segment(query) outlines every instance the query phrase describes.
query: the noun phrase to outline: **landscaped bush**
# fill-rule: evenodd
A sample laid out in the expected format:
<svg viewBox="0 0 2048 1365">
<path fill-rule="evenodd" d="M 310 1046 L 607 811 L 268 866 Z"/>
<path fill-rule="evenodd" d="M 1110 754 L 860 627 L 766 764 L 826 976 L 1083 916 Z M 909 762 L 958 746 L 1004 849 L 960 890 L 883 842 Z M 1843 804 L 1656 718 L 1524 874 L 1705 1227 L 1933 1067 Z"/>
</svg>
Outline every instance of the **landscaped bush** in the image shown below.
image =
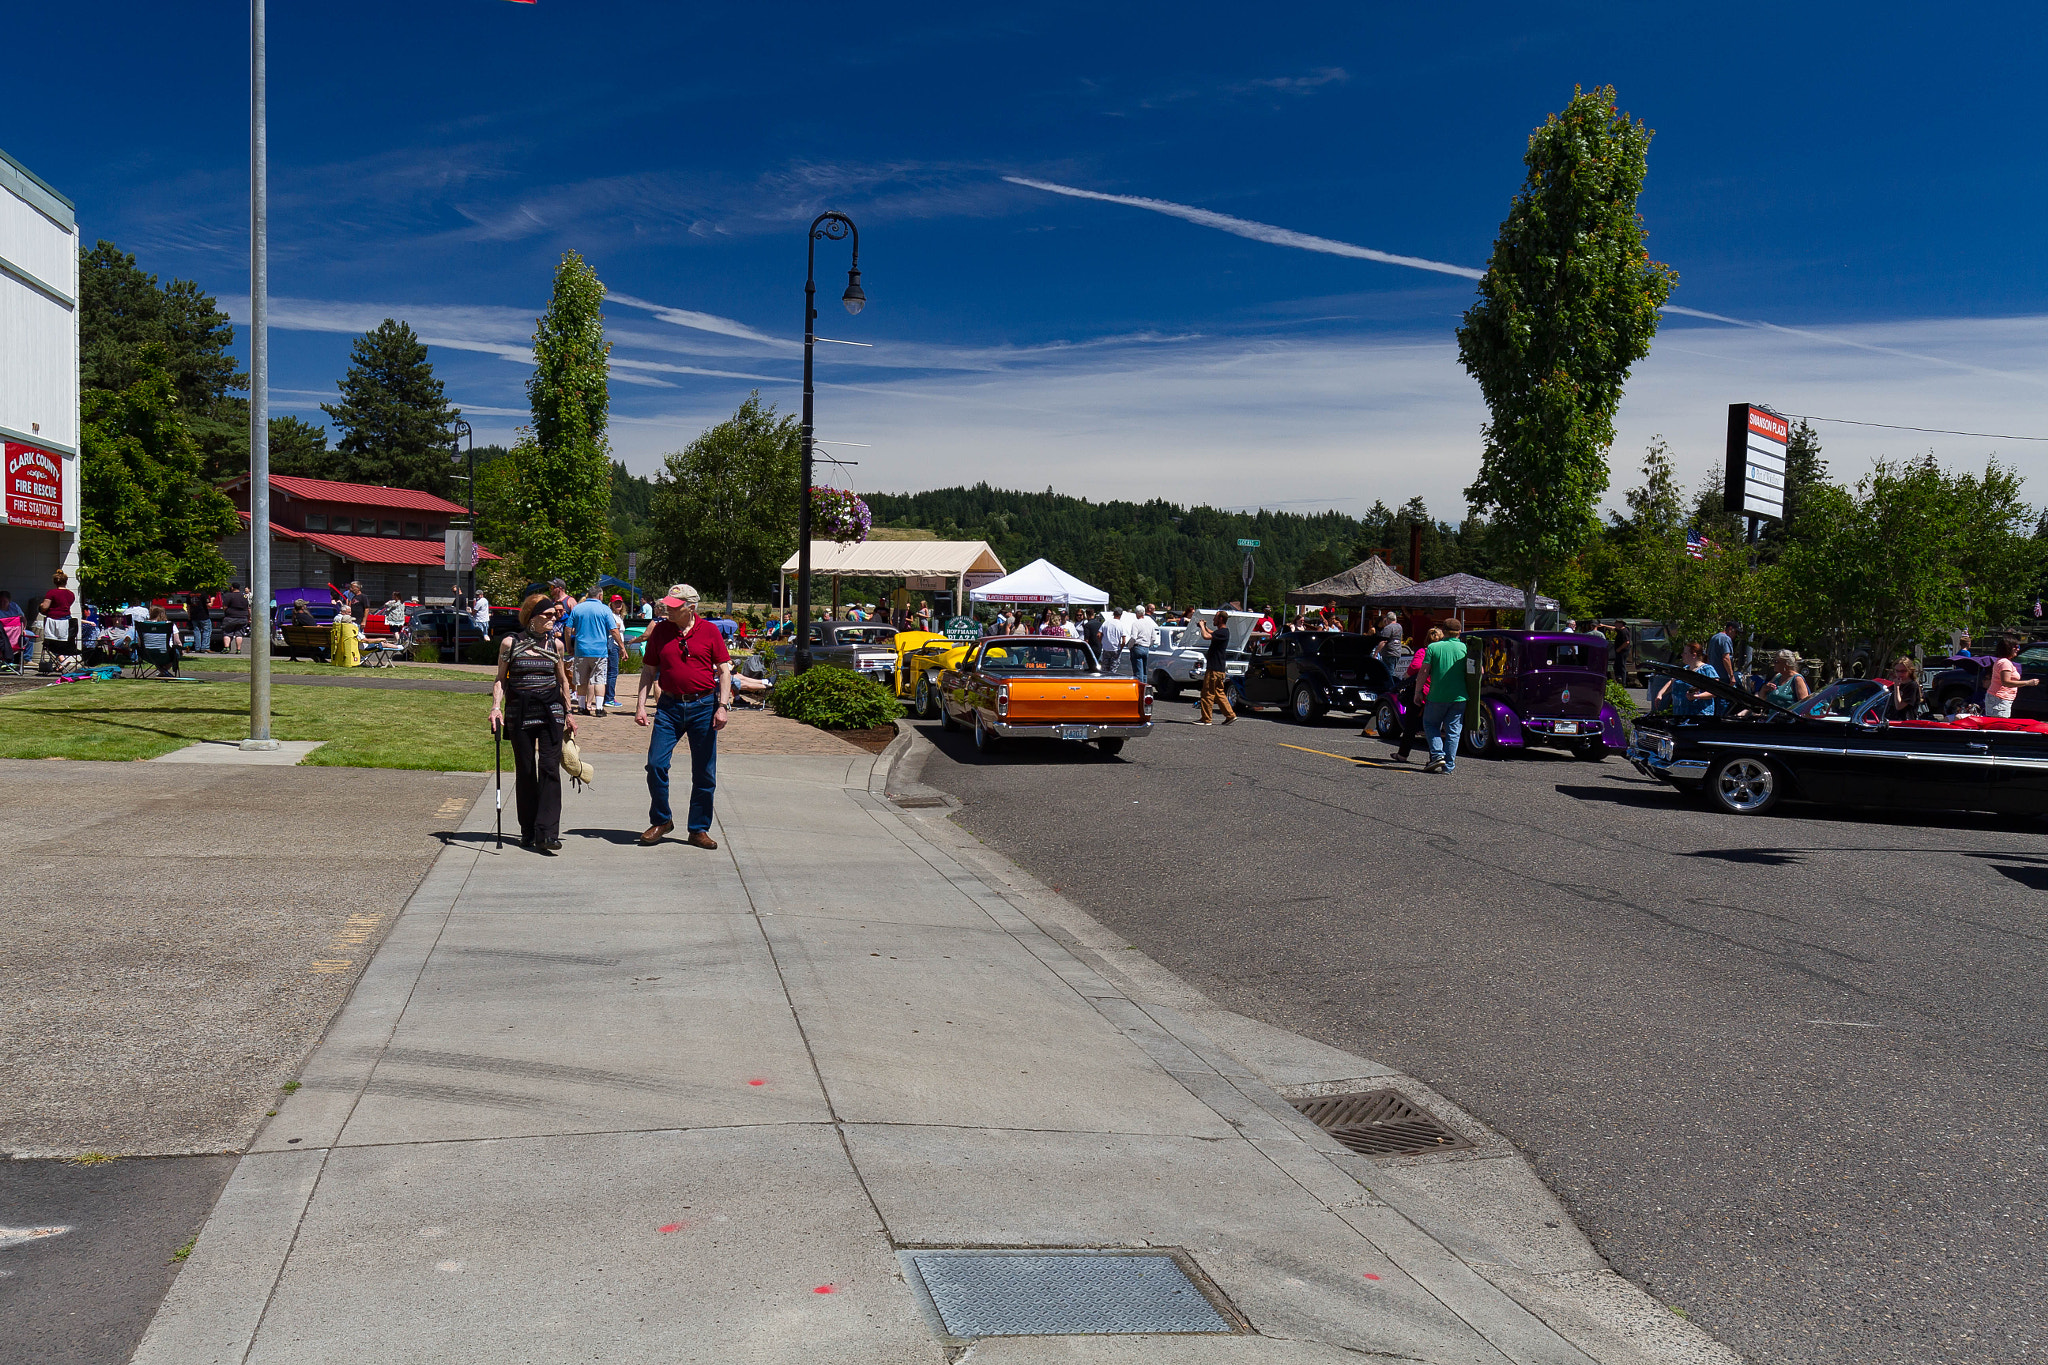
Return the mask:
<svg viewBox="0 0 2048 1365">
<path fill-rule="evenodd" d="M 771 694 L 771 705 L 778 715 L 823 729 L 864 729 L 889 724 L 903 714 L 900 702 L 886 687 L 849 670 L 823 665 L 813 667 L 803 674 L 781 679 Z"/>
<path fill-rule="evenodd" d="M 463 662 L 470 664 L 477 664 L 489 666 L 495 665 L 498 660 L 498 642 L 485 642 L 465 643 L 463 649 Z"/>
<path fill-rule="evenodd" d="M 1624 686 L 1617 680 L 1609 679 L 1606 684 L 1605 693 L 1605 701 L 1614 708 L 1624 721 L 1632 721 L 1640 712 L 1640 707 Z"/>
<path fill-rule="evenodd" d="M 440 651 L 438 643 L 431 639 L 417 641 L 413 648 L 413 657 L 415 661 L 422 663 L 440 663 Z"/>
</svg>

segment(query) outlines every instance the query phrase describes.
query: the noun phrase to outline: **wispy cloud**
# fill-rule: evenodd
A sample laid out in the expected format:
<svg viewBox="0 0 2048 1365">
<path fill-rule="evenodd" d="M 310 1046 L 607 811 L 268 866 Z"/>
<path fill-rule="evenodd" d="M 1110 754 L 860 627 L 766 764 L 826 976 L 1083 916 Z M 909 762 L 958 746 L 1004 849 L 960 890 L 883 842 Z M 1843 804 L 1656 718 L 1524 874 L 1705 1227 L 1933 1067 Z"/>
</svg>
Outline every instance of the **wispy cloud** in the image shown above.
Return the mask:
<svg viewBox="0 0 2048 1365">
<path fill-rule="evenodd" d="M 648 311 L 659 320 L 676 326 L 744 339 L 781 349 L 800 350 L 800 343 L 766 334 L 735 320 L 693 310 L 683 309 L 644 300 L 615 291 L 607 291 L 607 302 Z"/>
<path fill-rule="evenodd" d="M 1017 176 L 1003 176 L 1008 183 L 1060 195 L 1139 208 L 1264 243 L 1407 267 L 1477 280 L 1483 278 L 1485 271 L 1417 257 L 1389 253 L 1168 201 L 1135 196 L 1109 194 Z"/>
</svg>

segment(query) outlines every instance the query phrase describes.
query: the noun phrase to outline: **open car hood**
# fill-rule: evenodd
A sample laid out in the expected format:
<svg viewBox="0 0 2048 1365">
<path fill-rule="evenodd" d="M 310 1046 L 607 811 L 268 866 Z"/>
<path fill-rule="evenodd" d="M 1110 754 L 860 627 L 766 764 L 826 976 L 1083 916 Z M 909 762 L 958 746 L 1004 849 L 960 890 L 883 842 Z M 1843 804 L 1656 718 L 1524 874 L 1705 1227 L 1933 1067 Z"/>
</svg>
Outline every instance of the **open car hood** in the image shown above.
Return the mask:
<svg viewBox="0 0 2048 1365">
<path fill-rule="evenodd" d="M 1797 718 L 1796 712 L 1768 699 L 1745 691 L 1726 681 L 1708 677 L 1677 665 L 1646 661 L 1639 665 L 1641 671 L 1648 674 L 1674 677 L 1686 680 L 1695 689 L 1702 690 L 1747 709 L 1760 710 Z"/>
</svg>

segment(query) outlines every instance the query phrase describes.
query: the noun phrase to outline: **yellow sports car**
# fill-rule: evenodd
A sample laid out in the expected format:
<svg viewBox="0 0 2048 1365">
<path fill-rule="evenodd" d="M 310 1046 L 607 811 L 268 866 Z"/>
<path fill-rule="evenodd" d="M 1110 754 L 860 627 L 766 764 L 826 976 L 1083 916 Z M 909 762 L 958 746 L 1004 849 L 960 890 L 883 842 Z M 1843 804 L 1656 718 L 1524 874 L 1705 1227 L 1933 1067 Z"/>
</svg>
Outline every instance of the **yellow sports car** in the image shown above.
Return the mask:
<svg viewBox="0 0 2048 1365">
<path fill-rule="evenodd" d="M 901 632 L 896 638 L 898 649 L 896 680 L 898 696 L 908 703 L 916 717 L 929 720 L 939 716 L 937 683 L 941 674 L 958 665 L 975 642 L 953 640 L 943 635 L 924 632 Z"/>
</svg>

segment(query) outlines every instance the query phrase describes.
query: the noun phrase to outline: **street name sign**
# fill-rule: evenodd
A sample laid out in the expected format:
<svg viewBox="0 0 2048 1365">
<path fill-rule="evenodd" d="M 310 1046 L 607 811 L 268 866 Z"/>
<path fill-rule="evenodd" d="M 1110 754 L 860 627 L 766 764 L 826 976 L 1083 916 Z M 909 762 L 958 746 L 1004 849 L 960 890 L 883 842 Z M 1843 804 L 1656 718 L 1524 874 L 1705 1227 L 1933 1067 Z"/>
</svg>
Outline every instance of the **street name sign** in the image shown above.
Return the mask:
<svg viewBox="0 0 2048 1365">
<path fill-rule="evenodd" d="M 1238 539 L 1237 544 L 1238 548 L 1255 549 L 1261 547 L 1261 541 L 1257 539 Z"/>
</svg>

